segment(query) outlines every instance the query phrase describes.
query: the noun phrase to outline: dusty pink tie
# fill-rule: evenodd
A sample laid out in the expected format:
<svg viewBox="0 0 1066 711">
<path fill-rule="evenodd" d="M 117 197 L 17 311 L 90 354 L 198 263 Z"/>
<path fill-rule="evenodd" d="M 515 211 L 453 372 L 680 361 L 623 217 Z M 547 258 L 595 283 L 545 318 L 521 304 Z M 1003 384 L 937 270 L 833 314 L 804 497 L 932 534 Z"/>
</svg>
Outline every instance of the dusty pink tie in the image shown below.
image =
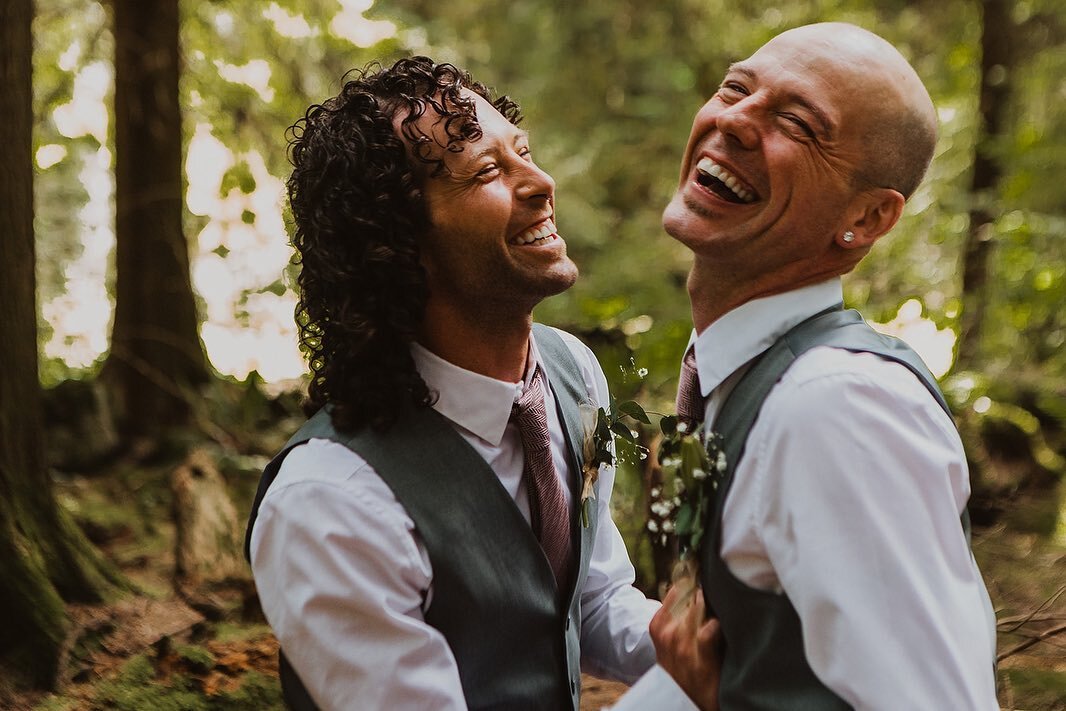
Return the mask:
<svg viewBox="0 0 1066 711">
<path fill-rule="evenodd" d="M 679 421 L 686 423 L 690 432 L 701 424 L 705 414 L 705 403 L 700 388 L 694 348 L 689 348 L 686 352 L 682 362 L 677 395 L 676 406 Z"/>
<path fill-rule="evenodd" d="M 530 384 L 517 402 L 513 405 L 510 420 L 518 426 L 524 453 L 524 465 L 523 472 L 528 492 L 531 514 L 531 526 L 550 564 L 560 591 L 565 590 L 569 577 L 571 553 L 570 517 L 561 482 L 553 465 L 543 390 L 543 375 L 538 365 Z"/>
</svg>

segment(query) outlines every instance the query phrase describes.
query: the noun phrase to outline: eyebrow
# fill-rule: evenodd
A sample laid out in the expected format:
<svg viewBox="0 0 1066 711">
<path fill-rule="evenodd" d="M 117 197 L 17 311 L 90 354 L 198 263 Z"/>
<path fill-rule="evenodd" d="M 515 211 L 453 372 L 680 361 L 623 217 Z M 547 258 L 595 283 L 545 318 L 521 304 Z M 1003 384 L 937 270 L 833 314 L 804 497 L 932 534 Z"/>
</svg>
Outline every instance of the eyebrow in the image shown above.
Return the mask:
<svg viewBox="0 0 1066 711">
<path fill-rule="evenodd" d="M 833 134 L 833 124 L 823 110 L 818 107 L 803 97 L 795 94 L 789 94 L 789 97 L 792 102 L 800 106 L 812 114 L 821 125 L 822 130 L 831 138 Z M 733 73 L 741 74 L 750 79 L 757 80 L 758 76 L 756 72 L 742 63 L 732 63 L 727 71 L 726 76 Z"/>
</svg>

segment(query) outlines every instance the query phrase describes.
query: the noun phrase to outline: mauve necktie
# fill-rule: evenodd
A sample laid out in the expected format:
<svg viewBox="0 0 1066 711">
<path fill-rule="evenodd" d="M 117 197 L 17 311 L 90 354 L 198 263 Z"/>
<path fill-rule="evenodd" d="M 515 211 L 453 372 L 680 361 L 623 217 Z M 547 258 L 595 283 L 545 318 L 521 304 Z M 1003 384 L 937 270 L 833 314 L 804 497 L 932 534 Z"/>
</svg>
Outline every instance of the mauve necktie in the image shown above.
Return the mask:
<svg viewBox="0 0 1066 711">
<path fill-rule="evenodd" d="M 518 426 L 524 453 L 523 473 L 526 483 L 531 513 L 531 526 L 550 564 L 560 591 L 565 590 L 569 577 L 571 553 L 571 540 L 569 511 L 560 480 L 553 465 L 543 390 L 543 375 L 538 364 L 529 386 L 512 408 L 510 420 Z"/>
<path fill-rule="evenodd" d="M 694 347 L 687 350 L 683 359 L 678 387 L 676 406 L 679 421 L 686 423 L 691 433 L 701 424 L 705 414 L 705 402 L 700 389 L 698 373 L 694 349 Z"/>
</svg>

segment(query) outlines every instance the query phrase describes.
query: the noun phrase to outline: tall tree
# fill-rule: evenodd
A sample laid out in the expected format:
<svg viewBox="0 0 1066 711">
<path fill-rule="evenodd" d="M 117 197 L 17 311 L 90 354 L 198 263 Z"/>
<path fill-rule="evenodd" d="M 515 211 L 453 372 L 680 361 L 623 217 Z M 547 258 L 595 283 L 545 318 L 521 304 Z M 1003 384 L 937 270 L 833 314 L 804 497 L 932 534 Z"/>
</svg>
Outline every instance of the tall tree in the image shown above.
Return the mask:
<svg viewBox="0 0 1066 711">
<path fill-rule="evenodd" d="M 1008 102 L 1013 70 L 1011 47 L 1013 24 L 1010 11 L 1010 0 L 982 0 L 980 88 L 978 134 L 970 189 L 973 202 L 969 217 L 970 222 L 962 257 L 962 298 L 963 304 L 957 360 L 959 368 L 968 369 L 976 366 L 985 322 L 987 285 L 989 273 L 989 259 L 994 243 L 996 212 L 993 208 L 995 193 L 1003 173 L 996 149 L 1004 139 Z"/>
<path fill-rule="evenodd" d="M 65 601 L 98 601 L 117 578 L 58 506 L 45 462 L 42 428 L 42 405 L 38 374 L 35 303 L 35 253 L 33 229 L 31 69 L 31 40 L 32 0 L 6 0 L 0 4 L 0 104 L 0 115 L 5 116 L 5 138 L 0 143 L 0 286 L 0 383 L 0 581 L 0 609 L 4 609 L 5 621 L 0 627 L 0 663 L 34 685 L 48 687 L 55 681 L 66 630 Z"/>
<path fill-rule="evenodd" d="M 188 245 L 182 226 L 183 204 L 181 113 L 179 107 L 179 16 L 177 0 L 114 0 L 115 58 L 116 190 L 116 302 L 111 348 L 103 376 L 113 391 L 121 427 L 126 435 L 147 434 L 188 420 L 193 389 L 208 379 L 206 359 L 199 339 L 197 312 L 191 284 Z"/>
</svg>

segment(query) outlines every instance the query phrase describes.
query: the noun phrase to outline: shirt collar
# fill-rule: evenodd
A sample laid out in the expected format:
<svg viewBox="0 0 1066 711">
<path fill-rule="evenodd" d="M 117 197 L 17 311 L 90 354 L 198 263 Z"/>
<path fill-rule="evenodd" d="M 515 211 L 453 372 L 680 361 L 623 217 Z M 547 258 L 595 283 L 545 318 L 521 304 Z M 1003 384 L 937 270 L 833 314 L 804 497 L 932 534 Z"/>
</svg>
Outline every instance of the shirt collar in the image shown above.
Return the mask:
<svg viewBox="0 0 1066 711">
<path fill-rule="evenodd" d="M 752 300 L 730 311 L 707 327 L 703 332 L 690 338 L 690 346 L 694 342 L 701 392 L 705 398 L 736 370 L 768 348 L 790 329 L 813 315 L 842 302 L 842 286 L 838 277 L 824 282 L 783 293 Z"/>
<path fill-rule="evenodd" d="M 461 427 L 494 446 L 500 446 L 510 415 L 512 406 L 531 381 L 534 370 L 532 365 L 541 360 L 531 335 L 525 374 L 522 382 L 517 383 L 498 380 L 457 366 L 433 353 L 418 343 L 411 343 L 411 352 L 416 368 L 430 390 L 438 395 L 436 401 L 432 406 L 436 411 Z"/>
</svg>

